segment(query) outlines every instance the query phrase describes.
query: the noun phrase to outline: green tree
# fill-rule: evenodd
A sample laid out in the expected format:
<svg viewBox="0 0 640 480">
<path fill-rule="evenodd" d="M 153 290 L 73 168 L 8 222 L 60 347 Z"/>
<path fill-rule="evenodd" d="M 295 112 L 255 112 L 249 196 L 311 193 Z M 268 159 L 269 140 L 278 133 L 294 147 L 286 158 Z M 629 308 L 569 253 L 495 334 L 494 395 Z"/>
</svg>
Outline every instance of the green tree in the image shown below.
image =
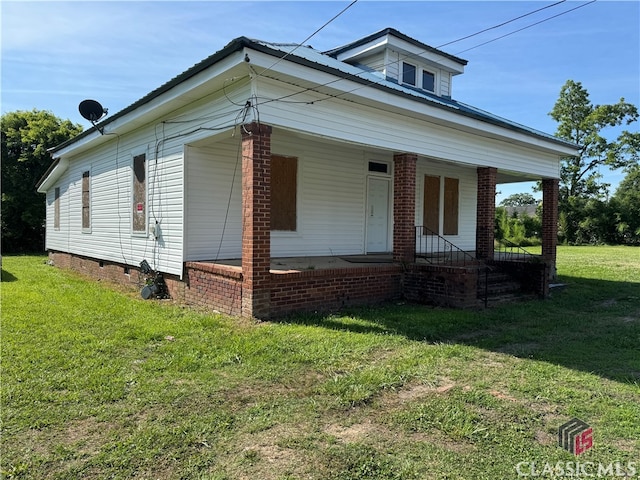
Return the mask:
<svg viewBox="0 0 640 480">
<path fill-rule="evenodd" d="M 605 137 L 603 131 L 608 128 L 631 124 L 639 119 L 637 106 L 625 102 L 622 97 L 617 104 L 607 105 L 592 105 L 587 91 L 580 83 L 569 79 L 561 89 L 560 95 L 549 115 L 559 123 L 556 136 L 579 145 L 579 154 L 575 157 L 570 157 L 562 159 L 559 207 L 561 220 L 561 228 L 565 242 L 578 243 L 588 237 L 590 242 L 594 242 L 593 233 L 601 229 L 593 229 L 593 223 L 584 217 L 602 209 L 588 200 L 602 200 L 607 192 L 608 185 L 601 183 L 601 176 L 598 172 L 600 167 L 629 169 L 639 162 L 640 142 L 640 133 L 622 130 L 615 140 L 610 140 Z M 588 227 L 589 232 L 582 232 L 583 227 Z"/>
<path fill-rule="evenodd" d="M 536 205 L 537 201 L 533 195 L 528 193 L 517 193 L 509 196 L 502 200 L 500 203 L 501 206 L 512 207 L 517 207 L 531 205 Z"/>
<path fill-rule="evenodd" d="M 82 127 L 67 120 L 62 120 L 47 111 L 34 110 L 30 111 L 18 111 L 5 114 L 0 117 L 1 145 L 1 184 L 2 192 L 1 227 L 3 250 L 7 252 L 25 252 L 42 251 L 44 244 L 45 198 L 36 192 L 35 185 L 46 171 L 52 160 L 47 150 L 73 137 L 82 131 Z"/>
<path fill-rule="evenodd" d="M 629 244 L 640 244 L 640 165 L 629 169 L 626 177 L 622 180 L 610 202 L 611 210 L 616 221 L 616 231 L 618 242 Z"/>
</svg>

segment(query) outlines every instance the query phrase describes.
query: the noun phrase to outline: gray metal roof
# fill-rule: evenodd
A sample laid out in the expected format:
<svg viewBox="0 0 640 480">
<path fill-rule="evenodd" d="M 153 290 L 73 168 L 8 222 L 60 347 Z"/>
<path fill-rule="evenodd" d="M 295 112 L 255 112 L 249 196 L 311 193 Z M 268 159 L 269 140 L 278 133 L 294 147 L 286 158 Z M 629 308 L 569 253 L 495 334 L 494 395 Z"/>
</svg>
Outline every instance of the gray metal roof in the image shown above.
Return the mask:
<svg viewBox="0 0 640 480">
<path fill-rule="evenodd" d="M 472 106 L 444 97 L 440 97 L 418 89 L 405 86 L 383 76 L 380 72 L 339 61 L 329 54 L 321 52 L 310 47 L 293 44 L 275 43 L 249 39 L 245 37 L 237 37 L 223 48 L 167 82 L 122 110 L 100 122 L 97 127 L 102 128 L 160 96 L 188 79 L 205 70 L 230 55 L 246 47 L 279 58 L 286 56 L 285 60 L 299 64 L 359 83 L 366 87 L 381 89 L 391 93 L 413 99 L 422 103 L 516 131 L 561 145 L 575 147 L 575 145 L 548 134 L 508 120 Z M 66 142 L 51 149 L 50 153 L 54 153 L 76 142 L 95 131 L 92 127 Z M 403 35 L 394 30 L 394 35 Z M 341 50 L 337 49 L 328 53 Z"/>
<path fill-rule="evenodd" d="M 324 52 L 326 54 L 335 57 L 343 52 L 368 43 L 379 38 L 389 35 L 399 38 L 427 52 L 432 52 L 445 57 L 453 61 L 462 65 L 467 65 L 468 61 L 432 47 L 408 36 L 392 28 L 387 28 L 363 38 L 355 41 L 343 46 Z"/>
</svg>

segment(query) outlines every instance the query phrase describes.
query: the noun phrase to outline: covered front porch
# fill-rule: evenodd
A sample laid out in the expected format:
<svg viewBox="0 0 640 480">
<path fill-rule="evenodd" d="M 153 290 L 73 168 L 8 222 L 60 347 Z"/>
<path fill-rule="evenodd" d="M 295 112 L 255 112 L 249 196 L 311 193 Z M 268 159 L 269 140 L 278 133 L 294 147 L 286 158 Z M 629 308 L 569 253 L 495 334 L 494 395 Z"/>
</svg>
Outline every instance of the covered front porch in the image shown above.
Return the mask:
<svg viewBox="0 0 640 480">
<path fill-rule="evenodd" d="M 340 209 L 356 213 L 351 218 L 357 220 L 359 211 L 369 217 L 371 202 L 343 203 L 328 216 L 325 208 L 321 217 L 312 217 L 319 209 L 319 196 L 305 193 L 305 199 L 315 199 L 316 204 L 297 200 L 304 214 L 293 218 L 294 231 L 284 235 L 281 231 L 274 237 L 271 175 L 272 167 L 272 126 L 252 122 L 242 128 L 241 185 L 238 199 L 242 228 L 236 229 L 241 250 L 234 260 L 209 261 L 204 256 L 185 261 L 186 299 L 189 303 L 211 306 L 230 314 L 250 317 L 267 318 L 301 310 L 332 309 L 347 305 L 403 298 L 429 303 L 464 307 L 477 305 L 479 278 L 484 270 L 499 262 L 494 250 L 495 193 L 499 173 L 496 167 L 458 165 L 454 170 L 448 163 L 425 159 L 415 153 L 394 153 L 390 158 L 387 249 L 372 255 L 369 239 L 365 240 L 363 252 L 352 247 L 336 253 L 331 243 L 324 248 L 332 254 L 324 256 L 317 236 L 304 236 L 311 231 L 312 220 L 321 218 L 326 224 L 321 236 L 331 240 L 345 238 L 344 230 L 354 233 L 362 230 L 344 222 Z M 557 212 L 557 179 L 543 179 L 543 247 L 538 262 L 544 264 L 546 272 L 552 272 L 555 260 Z M 438 174 L 445 192 L 438 197 L 447 201 L 446 182 L 452 179 L 456 194 L 452 206 L 440 206 L 439 233 L 415 228 L 425 216 L 427 197 L 422 179 Z M 457 252 L 455 261 L 442 262 L 455 239 L 462 240 L 463 258 Z M 307 243 L 311 244 L 307 257 L 283 251 L 282 237 L 298 250 L 304 251 Z M 424 251 L 423 242 L 435 240 L 437 248 Z M 318 166 L 299 163 L 306 175 Z M 450 208 L 449 216 L 456 219 L 454 226 L 446 224 L 446 208 Z M 325 198 L 331 199 L 336 190 L 325 190 Z M 299 192 L 307 187 L 306 181 L 300 181 Z M 454 177 L 461 171 L 461 179 L 458 183 Z M 367 196 L 359 182 L 360 195 Z M 543 283 L 539 294 L 547 294 Z M 454 228 L 456 233 L 443 236 Z M 337 151 L 339 144 L 331 147 Z"/>
</svg>

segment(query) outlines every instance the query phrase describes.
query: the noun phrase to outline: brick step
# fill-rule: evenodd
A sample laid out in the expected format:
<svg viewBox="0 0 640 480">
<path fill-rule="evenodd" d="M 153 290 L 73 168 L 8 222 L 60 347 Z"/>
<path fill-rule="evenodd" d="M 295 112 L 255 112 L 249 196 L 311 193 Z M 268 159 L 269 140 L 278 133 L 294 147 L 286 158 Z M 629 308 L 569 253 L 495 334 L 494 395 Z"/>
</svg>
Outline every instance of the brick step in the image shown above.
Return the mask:
<svg viewBox="0 0 640 480">
<path fill-rule="evenodd" d="M 481 295 L 484 295 L 486 291 L 489 295 L 493 295 L 511 293 L 516 293 L 521 290 L 521 286 L 518 282 L 512 281 L 503 281 L 505 282 L 494 283 L 490 283 L 486 286 L 482 284 L 480 285 L 478 290 Z"/>
<path fill-rule="evenodd" d="M 529 301 L 533 300 L 537 298 L 537 296 L 533 294 L 525 294 L 515 292 L 517 293 L 508 293 L 496 295 L 490 295 L 487 299 L 486 305 L 488 308 L 496 306 L 510 303 L 514 303 L 524 301 Z M 478 301 L 480 305 L 484 306 L 484 299 L 479 297 Z"/>
<path fill-rule="evenodd" d="M 505 273 L 499 272 L 491 272 L 486 275 L 482 273 L 480 275 L 479 280 L 479 284 L 484 285 L 486 281 L 486 283 L 492 284 L 513 281 L 513 278 L 509 275 Z"/>
</svg>

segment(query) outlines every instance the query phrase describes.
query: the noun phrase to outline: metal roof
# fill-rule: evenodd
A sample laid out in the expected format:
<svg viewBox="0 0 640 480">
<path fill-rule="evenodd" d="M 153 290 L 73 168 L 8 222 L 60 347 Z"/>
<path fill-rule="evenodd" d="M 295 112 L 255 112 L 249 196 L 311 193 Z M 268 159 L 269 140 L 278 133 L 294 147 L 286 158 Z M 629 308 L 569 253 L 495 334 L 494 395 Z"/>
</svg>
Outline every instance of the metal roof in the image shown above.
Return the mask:
<svg viewBox="0 0 640 480">
<path fill-rule="evenodd" d="M 440 97 L 418 89 L 405 86 L 385 77 L 380 73 L 364 67 L 352 65 L 335 59 L 331 54 L 383 34 L 390 33 L 417 44 L 421 47 L 428 47 L 392 29 L 387 29 L 348 45 L 325 53 L 305 45 L 274 43 L 240 37 L 234 39 L 223 48 L 167 82 L 122 110 L 98 123 L 97 127 L 102 128 L 162 95 L 183 82 L 203 71 L 230 55 L 246 47 L 279 58 L 287 57 L 284 60 L 306 66 L 313 69 L 323 71 L 361 84 L 365 87 L 380 89 L 468 117 L 540 138 L 564 146 L 576 147 L 573 144 L 543 132 L 533 129 L 447 97 Z M 52 154 L 71 145 L 94 132 L 96 128 L 91 128 L 71 139 L 49 150 Z M 466 63 L 466 61 L 452 57 L 457 61 Z"/>
<path fill-rule="evenodd" d="M 427 52 L 431 52 L 445 57 L 453 61 L 462 65 L 467 65 L 468 61 L 437 49 L 412 38 L 392 28 L 387 28 L 346 45 L 324 52 L 324 53 L 333 57 L 337 57 L 341 53 L 346 51 L 368 43 L 379 38 L 390 35 L 405 41 Z"/>
</svg>

